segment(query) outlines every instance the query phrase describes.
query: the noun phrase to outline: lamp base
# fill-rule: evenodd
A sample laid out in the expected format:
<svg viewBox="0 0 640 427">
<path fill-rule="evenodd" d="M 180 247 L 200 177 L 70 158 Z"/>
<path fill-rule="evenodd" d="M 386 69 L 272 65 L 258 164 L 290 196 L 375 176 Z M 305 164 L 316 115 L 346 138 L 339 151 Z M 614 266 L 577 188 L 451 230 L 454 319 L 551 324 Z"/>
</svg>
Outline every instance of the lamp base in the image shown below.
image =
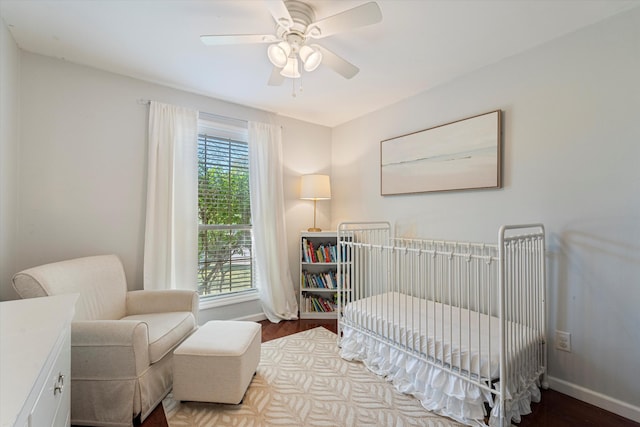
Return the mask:
<svg viewBox="0 0 640 427">
<path fill-rule="evenodd" d="M 307 229 L 308 232 L 321 232 L 322 230 L 320 228 L 312 227 Z"/>
</svg>

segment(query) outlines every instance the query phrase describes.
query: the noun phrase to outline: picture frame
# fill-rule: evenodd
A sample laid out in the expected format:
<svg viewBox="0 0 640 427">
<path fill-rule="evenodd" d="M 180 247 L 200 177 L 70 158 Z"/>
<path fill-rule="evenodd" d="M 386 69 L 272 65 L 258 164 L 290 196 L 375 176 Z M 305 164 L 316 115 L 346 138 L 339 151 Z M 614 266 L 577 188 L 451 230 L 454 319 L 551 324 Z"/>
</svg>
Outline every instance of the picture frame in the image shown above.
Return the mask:
<svg viewBox="0 0 640 427">
<path fill-rule="evenodd" d="M 479 189 L 502 188 L 502 165 L 501 110 L 496 110 L 441 125 L 381 141 L 380 151 L 381 195 L 389 195 Z"/>
</svg>

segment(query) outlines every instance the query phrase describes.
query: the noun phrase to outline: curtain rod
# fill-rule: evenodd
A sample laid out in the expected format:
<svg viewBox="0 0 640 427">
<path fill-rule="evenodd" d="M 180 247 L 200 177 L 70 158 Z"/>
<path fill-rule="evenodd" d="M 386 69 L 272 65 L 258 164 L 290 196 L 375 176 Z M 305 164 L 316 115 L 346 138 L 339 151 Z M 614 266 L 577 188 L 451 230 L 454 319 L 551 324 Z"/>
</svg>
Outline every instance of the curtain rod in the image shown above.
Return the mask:
<svg viewBox="0 0 640 427">
<path fill-rule="evenodd" d="M 201 118 L 208 119 L 216 119 L 227 122 L 231 121 L 238 123 L 242 123 L 245 128 L 248 124 L 248 120 L 240 119 L 221 115 L 205 112 L 198 111 Z M 137 101 L 138 104 L 143 105 L 150 105 L 151 101 L 152 100 L 139 98 Z"/>
</svg>

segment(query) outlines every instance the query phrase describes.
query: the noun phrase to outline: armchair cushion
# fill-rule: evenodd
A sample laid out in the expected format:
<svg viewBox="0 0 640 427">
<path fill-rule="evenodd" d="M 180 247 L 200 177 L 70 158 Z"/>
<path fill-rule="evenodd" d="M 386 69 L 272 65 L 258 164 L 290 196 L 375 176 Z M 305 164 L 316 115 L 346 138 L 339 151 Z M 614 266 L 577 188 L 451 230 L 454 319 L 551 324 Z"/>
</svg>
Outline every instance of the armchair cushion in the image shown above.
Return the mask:
<svg viewBox="0 0 640 427">
<path fill-rule="evenodd" d="M 122 321 L 136 321 L 146 323 L 148 330 L 148 355 L 150 363 L 155 363 L 161 359 L 172 350 L 192 332 L 195 330 L 196 326 L 194 317 L 191 312 L 170 312 L 166 313 L 154 313 L 133 315 L 124 317 Z"/>
</svg>

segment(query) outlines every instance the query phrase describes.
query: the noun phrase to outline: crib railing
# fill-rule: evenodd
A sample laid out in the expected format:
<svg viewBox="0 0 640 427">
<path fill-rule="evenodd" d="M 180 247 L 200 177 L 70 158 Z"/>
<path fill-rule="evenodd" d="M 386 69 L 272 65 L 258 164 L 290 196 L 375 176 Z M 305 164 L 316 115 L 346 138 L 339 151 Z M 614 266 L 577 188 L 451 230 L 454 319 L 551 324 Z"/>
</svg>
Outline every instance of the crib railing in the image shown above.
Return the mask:
<svg viewBox="0 0 640 427">
<path fill-rule="evenodd" d="M 530 385 L 538 382 L 547 389 L 546 310 L 545 230 L 543 224 L 529 224 L 531 225 L 502 226 L 499 231 L 500 287 L 500 321 L 501 348 L 500 379 L 500 393 L 501 415 L 510 410 L 504 407 L 507 388 L 510 388 L 511 401 L 516 402 L 526 393 L 531 392 L 525 386 L 517 387 L 513 385 L 519 384 Z M 526 344 L 533 341 L 539 344 L 533 346 Z M 516 328 L 517 325 L 525 325 L 527 328 Z"/>
<path fill-rule="evenodd" d="M 341 223 L 338 228 L 339 278 L 338 321 L 338 337 L 346 325 L 467 381 L 495 396 L 501 425 L 510 414 L 510 402 L 519 399 L 528 389 L 518 384 L 530 384 L 545 374 L 546 366 L 544 289 L 545 285 L 544 256 L 544 229 L 541 225 L 505 226 L 500 229 L 498 245 L 434 240 L 391 238 L 389 222 L 370 222 L 366 223 Z M 385 322 L 372 315 L 346 319 L 342 315 L 344 306 L 354 301 L 366 301 L 365 313 L 384 313 Z M 491 380 L 494 372 L 499 372 L 500 381 L 496 386 Z M 370 298 L 387 293 L 384 299 Z M 433 335 L 439 339 L 424 338 Z M 512 398 L 505 403 L 506 395 Z"/>
<path fill-rule="evenodd" d="M 338 259 L 337 272 L 339 292 L 337 308 L 339 320 L 338 325 L 338 341 L 342 335 L 342 324 L 340 320 L 343 306 L 350 302 L 385 291 L 386 284 L 386 277 L 388 273 L 379 262 L 375 262 L 372 255 L 366 252 L 361 248 L 374 246 L 381 247 L 390 243 L 390 223 L 386 222 L 346 222 L 340 224 L 338 228 Z"/>
</svg>

